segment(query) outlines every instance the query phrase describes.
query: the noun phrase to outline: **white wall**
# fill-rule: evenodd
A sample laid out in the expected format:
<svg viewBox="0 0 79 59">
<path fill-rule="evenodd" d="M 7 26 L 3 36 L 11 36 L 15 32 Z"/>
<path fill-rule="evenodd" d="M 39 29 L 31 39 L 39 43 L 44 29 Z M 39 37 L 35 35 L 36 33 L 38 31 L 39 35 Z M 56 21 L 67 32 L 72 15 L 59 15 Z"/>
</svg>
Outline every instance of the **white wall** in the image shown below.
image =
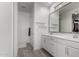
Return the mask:
<svg viewBox="0 0 79 59">
<path fill-rule="evenodd" d="M 26 47 L 26 42 L 29 42 L 28 31 L 29 26 L 30 28 L 29 21 L 29 14 L 25 12 L 21 11 L 19 11 L 18 14 L 18 44 L 19 48 Z"/>
<path fill-rule="evenodd" d="M 27 8 L 22 8 L 20 5 L 18 8 L 18 48 L 21 48 L 26 47 L 26 43 L 30 43 L 31 37 L 28 36 L 28 28 L 31 27 L 32 28 L 33 27 L 32 22 L 33 24 L 33 19 L 32 15 L 33 11 L 32 13 L 33 10 L 31 6 L 31 8 L 28 6 L 25 7 Z M 27 3 L 26 2 L 26 4 L 27 4 Z"/>
<path fill-rule="evenodd" d="M 13 56 L 13 3 L 9 2 L 0 2 L 0 56 L 4 56 L 2 57 L 9 56 L 7 57 Z"/>
<path fill-rule="evenodd" d="M 13 56 L 16 57 L 17 55 L 18 50 L 18 46 L 17 33 L 17 26 L 18 14 L 18 5 L 16 1 L 14 4 L 13 2 L 13 42 L 12 40 L 13 44 Z"/>
<path fill-rule="evenodd" d="M 33 37 L 34 45 L 34 50 L 42 48 L 41 47 L 41 35 L 45 33 L 48 33 L 48 18 L 49 10 L 47 6 L 43 5 L 43 3 L 37 3 L 37 1 L 34 5 L 34 39 Z M 39 23 L 45 23 L 43 24 L 47 27 L 44 28 L 41 28 L 40 26 L 41 24 Z"/>
<path fill-rule="evenodd" d="M 64 12 L 60 17 L 60 32 L 72 32 L 72 22 L 73 24 L 72 19 L 72 11 L 66 11 L 68 12 Z"/>
</svg>

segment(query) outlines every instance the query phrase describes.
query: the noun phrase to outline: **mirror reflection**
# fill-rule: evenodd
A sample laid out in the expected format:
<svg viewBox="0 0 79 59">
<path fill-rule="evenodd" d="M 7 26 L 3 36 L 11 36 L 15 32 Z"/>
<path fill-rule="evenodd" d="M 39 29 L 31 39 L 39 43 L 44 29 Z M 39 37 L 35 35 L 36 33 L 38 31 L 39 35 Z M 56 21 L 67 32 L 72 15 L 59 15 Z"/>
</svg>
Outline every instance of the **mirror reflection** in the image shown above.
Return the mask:
<svg viewBox="0 0 79 59">
<path fill-rule="evenodd" d="M 49 21 L 49 31 L 52 32 L 79 32 L 79 3 L 77 2 L 62 2 L 58 3 L 57 1 L 57 5 L 54 6 L 53 4 L 50 8 Z"/>
</svg>

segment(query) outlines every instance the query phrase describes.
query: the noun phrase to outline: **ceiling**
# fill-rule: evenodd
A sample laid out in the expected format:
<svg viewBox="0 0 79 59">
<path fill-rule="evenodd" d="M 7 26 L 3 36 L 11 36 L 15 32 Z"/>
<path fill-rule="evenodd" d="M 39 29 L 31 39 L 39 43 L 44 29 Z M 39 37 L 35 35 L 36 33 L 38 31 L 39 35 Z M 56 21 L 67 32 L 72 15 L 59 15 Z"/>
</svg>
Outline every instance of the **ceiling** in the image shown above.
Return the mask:
<svg viewBox="0 0 79 59">
<path fill-rule="evenodd" d="M 55 2 L 18 2 L 18 5 L 22 7 L 29 7 L 33 5 L 33 3 L 37 3 L 48 7 L 51 6 L 51 5 L 57 3 Z"/>
<path fill-rule="evenodd" d="M 32 9 L 33 11 L 33 2 L 18 2 L 18 10 L 20 11 L 22 11 L 27 12 L 25 11 L 30 12 Z"/>
<path fill-rule="evenodd" d="M 23 7 L 31 7 L 33 4 L 33 2 L 18 2 L 18 6 Z"/>
<path fill-rule="evenodd" d="M 67 11 L 67 12 L 78 8 L 79 6 L 79 2 L 73 2 L 69 4 L 70 5 L 65 6 L 62 8 L 60 8 L 60 14 Z"/>
<path fill-rule="evenodd" d="M 19 9 L 17 10 L 26 11 L 26 10 L 29 11 L 33 8 L 34 5 L 32 4 L 37 3 L 42 6 L 50 7 L 51 5 L 55 5 L 56 3 L 60 3 L 58 2 L 18 2 L 18 7 Z"/>
</svg>

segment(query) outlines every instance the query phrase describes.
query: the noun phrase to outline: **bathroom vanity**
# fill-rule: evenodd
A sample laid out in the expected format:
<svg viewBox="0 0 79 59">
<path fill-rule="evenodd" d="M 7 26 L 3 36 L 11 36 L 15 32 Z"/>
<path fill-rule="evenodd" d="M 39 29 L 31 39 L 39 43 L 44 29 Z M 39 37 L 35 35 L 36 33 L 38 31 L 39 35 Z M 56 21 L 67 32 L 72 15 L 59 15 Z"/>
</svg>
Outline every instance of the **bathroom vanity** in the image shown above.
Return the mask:
<svg viewBox="0 0 79 59">
<path fill-rule="evenodd" d="M 79 39 L 77 38 L 74 39 L 64 35 L 60 36 L 61 35 L 42 35 L 42 48 L 46 50 L 48 52 L 53 56 L 58 57 L 79 57 Z"/>
<path fill-rule="evenodd" d="M 48 26 L 49 32 L 51 34 L 46 34 L 42 35 L 41 39 L 42 37 L 42 48 L 49 52 L 50 54 L 56 57 L 79 57 L 79 33 L 78 34 L 79 30 L 79 6 L 78 8 L 79 4 L 79 3 L 64 3 L 65 5 L 64 6 L 62 5 L 63 3 L 58 3 L 60 4 L 56 3 L 59 4 L 55 7 L 56 6 L 52 6 L 50 7 L 49 20 L 49 28 Z M 78 35 L 77 37 L 76 35 L 77 34 L 73 35 L 74 33 L 75 31 Z M 62 7 L 59 7 L 60 6 Z M 55 33 L 57 34 L 54 34 Z"/>
</svg>

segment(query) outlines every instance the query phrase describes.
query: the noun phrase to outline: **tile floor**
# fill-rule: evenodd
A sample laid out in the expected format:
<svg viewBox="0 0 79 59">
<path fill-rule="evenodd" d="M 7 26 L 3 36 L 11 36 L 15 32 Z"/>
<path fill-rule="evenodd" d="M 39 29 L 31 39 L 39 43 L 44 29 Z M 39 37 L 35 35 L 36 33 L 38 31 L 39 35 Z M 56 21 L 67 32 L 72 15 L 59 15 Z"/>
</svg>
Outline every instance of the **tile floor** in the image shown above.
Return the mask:
<svg viewBox="0 0 79 59">
<path fill-rule="evenodd" d="M 23 48 L 19 48 L 18 53 L 18 57 L 53 57 L 51 55 L 44 50 L 43 49 L 39 50 L 35 50 L 35 52 L 29 44 L 27 44 L 27 47 Z"/>
</svg>

